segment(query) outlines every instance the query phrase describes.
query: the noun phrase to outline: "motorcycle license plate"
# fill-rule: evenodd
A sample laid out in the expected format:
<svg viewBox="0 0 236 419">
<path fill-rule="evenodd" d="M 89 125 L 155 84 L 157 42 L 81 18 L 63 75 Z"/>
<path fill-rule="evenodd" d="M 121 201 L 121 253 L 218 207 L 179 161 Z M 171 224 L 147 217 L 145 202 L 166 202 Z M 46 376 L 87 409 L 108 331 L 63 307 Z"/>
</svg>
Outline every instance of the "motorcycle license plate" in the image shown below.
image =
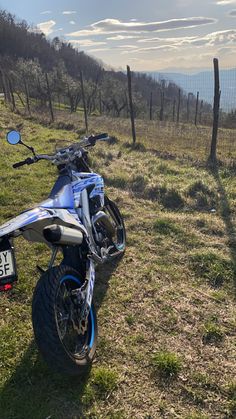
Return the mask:
<svg viewBox="0 0 236 419">
<path fill-rule="evenodd" d="M 3 283 L 5 279 L 10 278 L 16 277 L 16 273 L 14 257 L 13 252 L 11 249 L 9 249 L 0 252 L 0 283 Z"/>
</svg>

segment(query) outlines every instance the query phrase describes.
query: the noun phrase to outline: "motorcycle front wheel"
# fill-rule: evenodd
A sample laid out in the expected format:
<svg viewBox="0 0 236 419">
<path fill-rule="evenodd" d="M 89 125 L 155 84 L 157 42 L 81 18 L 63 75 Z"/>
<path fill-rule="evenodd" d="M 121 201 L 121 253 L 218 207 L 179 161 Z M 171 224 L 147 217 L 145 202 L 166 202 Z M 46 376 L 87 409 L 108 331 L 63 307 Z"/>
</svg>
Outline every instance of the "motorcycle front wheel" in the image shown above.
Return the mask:
<svg viewBox="0 0 236 419">
<path fill-rule="evenodd" d="M 113 226 L 115 231 L 115 236 L 113 239 L 113 244 L 115 248 L 114 255 L 114 256 L 118 256 L 123 254 L 125 252 L 126 246 L 126 231 L 124 221 L 122 216 L 117 206 L 114 201 L 110 200 L 106 195 L 105 197 L 105 204 L 104 208 L 107 215 L 108 215 Z"/>
<path fill-rule="evenodd" d="M 45 360 L 49 366 L 58 372 L 73 375 L 84 373 L 92 361 L 95 353 L 97 340 L 97 327 L 96 312 L 92 304 L 88 317 L 87 326 L 83 331 L 78 327 L 80 320 L 75 318 L 76 308 L 72 307 L 73 301 L 70 296 L 72 291 L 79 288 L 83 282 L 78 272 L 68 266 L 61 265 L 57 267 L 54 267 L 43 273 L 34 291 L 32 307 L 32 320 L 35 338 L 39 350 Z M 73 308 L 73 317 L 71 314 Z"/>
</svg>

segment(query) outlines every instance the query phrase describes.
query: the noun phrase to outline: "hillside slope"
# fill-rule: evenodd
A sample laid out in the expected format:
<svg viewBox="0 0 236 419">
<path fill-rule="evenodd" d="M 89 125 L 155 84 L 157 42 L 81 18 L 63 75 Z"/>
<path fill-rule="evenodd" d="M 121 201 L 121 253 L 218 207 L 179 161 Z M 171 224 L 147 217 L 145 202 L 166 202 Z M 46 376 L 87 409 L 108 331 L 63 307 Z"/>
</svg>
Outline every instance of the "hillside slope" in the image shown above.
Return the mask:
<svg viewBox="0 0 236 419">
<path fill-rule="evenodd" d="M 98 309 L 99 337 L 97 356 L 91 371 L 80 380 L 60 377 L 49 370 L 39 356 L 33 340 L 31 322 L 31 304 L 32 292 L 38 278 L 35 265 L 47 266 L 48 254 L 40 244 L 32 245 L 20 239 L 15 240 L 20 281 L 12 292 L 0 296 L 0 419 L 45 418 L 150 418 L 212 418 L 235 417 L 236 407 L 235 356 L 235 248 L 234 221 L 236 206 L 234 170 L 223 165 L 219 172 L 212 173 L 206 169 L 198 154 L 190 160 L 174 153 L 174 141 L 172 154 L 158 152 L 171 139 L 163 136 L 156 143 L 152 132 L 145 131 L 140 145 L 133 149 L 127 141 L 128 131 L 119 134 L 115 121 L 92 117 L 90 123 L 94 130 L 107 130 L 119 140 L 112 145 L 102 144 L 91 151 L 91 165 L 105 176 L 108 196 L 116 200 L 125 218 L 128 242 L 127 252 L 119 263 L 107 265 L 98 270 L 95 293 L 95 303 Z M 20 125 L 23 138 L 28 144 L 33 144 L 38 152 L 52 151 L 57 143 L 64 144 L 77 138 L 75 133 L 42 126 L 10 113 L 0 105 L 1 162 L 0 223 L 46 197 L 56 175 L 54 169 L 45 163 L 16 170 L 11 169 L 12 163 L 28 155 L 24 148 L 9 146 L 4 139 L 7 131 Z"/>
</svg>

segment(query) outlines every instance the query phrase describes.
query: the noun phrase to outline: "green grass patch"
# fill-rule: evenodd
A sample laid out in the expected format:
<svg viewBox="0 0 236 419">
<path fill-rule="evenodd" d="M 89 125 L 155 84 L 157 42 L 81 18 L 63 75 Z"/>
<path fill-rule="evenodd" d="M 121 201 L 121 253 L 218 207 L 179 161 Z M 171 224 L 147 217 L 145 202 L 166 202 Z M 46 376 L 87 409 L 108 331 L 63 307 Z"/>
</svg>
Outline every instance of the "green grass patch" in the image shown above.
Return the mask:
<svg viewBox="0 0 236 419">
<path fill-rule="evenodd" d="M 161 377 L 167 379 L 172 378 L 176 378 L 181 370 L 182 366 L 182 362 L 181 358 L 174 353 L 166 351 L 160 351 L 155 354 L 152 358 L 152 365 L 155 373 L 156 373 Z"/>
<path fill-rule="evenodd" d="M 106 398 L 108 394 L 112 393 L 118 385 L 118 375 L 116 371 L 107 367 L 99 366 L 98 368 L 94 367 L 92 371 L 92 384 L 97 395 L 101 398 Z"/>
<path fill-rule="evenodd" d="M 229 399 L 228 406 L 228 417 L 231 418 L 235 418 L 236 416 L 236 382 L 234 381 L 229 384 L 227 389 L 228 395 L 228 401 Z"/>
<path fill-rule="evenodd" d="M 130 314 L 126 316 L 125 319 L 128 325 L 130 326 L 134 325 L 135 321 L 135 317 L 131 314 Z"/>
<path fill-rule="evenodd" d="M 213 252 L 201 252 L 190 255 L 190 265 L 193 270 L 197 276 L 197 277 L 206 279 L 211 287 L 218 287 L 225 283 L 229 283 L 234 281 L 235 267 L 233 263 L 229 260 Z"/>
<path fill-rule="evenodd" d="M 209 321 L 204 324 L 203 338 L 202 339 L 204 344 L 216 344 L 221 343 L 224 339 L 225 334 L 224 333 L 223 329 L 217 323 L 213 321 Z"/>
<path fill-rule="evenodd" d="M 154 230 L 161 235 L 165 236 L 169 236 L 178 235 L 183 233 L 182 229 L 172 221 L 171 221 L 167 219 L 159 219 L 154 222 Z"/>
<path fill-rule="evenodd" d="M 198 180 L 191 184 L 188 188 L 186 192 L 186 195 L 190 197 L 193 202 L 191 205 L 196 211 L 196 209 L 200 211 L 208 211 L 216 208 L 218 204 L 218 200 L 215 192 L 211 189 L 204 183 L 200 180 Z"/>
</svg>

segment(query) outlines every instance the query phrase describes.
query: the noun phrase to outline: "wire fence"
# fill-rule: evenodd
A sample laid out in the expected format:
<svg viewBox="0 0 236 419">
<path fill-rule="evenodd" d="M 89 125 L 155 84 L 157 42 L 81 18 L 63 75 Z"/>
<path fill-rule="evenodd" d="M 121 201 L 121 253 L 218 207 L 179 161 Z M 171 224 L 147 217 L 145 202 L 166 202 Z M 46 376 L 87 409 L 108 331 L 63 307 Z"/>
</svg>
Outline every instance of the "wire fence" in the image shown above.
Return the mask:
<svg viewBox="0 0 236 419">
<path fill-rule="evenodd" d="M 60 84 L 55 74 L 45 74 L 37 72 L 30 74 L 26 78 L 25 67 L 17 73 L 12 71 L 7 71 L 0 67 L 0 96 L 13 110 L 48 123 L 56 123 L 59 128 L 83 130 L 88 131 L 110 127 L 121 135 L 129 137 L 134 128 L 134 119 L 138 142 L 149 143 L 149 147 L 154 146 L 163 152 L 192 156 L 197 154 L 206 158 L 209 153 L 213 120 L 214 88 L 214 71 L 206 71 L 195 74 L 191 73 L 150 73 L 151 80 L 146 80 L 140 75 L 129 72 L 131 79 L 127 81 L 124 72 L 119 78 L 116 90 L 105 91 L 107 80 L 92 83 L 83 79 L 83 74 L 79 72 L 78 82 L 72 84 Z M 220 73 L 220 101 L 219 118 L 218 151 L 220 157 L 231 159 L 236 158 L 236 69 L 222 69 Z M 149 83 L 145 84 L 145 91 L 140 94 L 142 80 Z M 130 115 L 133 119 L 130 125 Z"/>
</svg>

